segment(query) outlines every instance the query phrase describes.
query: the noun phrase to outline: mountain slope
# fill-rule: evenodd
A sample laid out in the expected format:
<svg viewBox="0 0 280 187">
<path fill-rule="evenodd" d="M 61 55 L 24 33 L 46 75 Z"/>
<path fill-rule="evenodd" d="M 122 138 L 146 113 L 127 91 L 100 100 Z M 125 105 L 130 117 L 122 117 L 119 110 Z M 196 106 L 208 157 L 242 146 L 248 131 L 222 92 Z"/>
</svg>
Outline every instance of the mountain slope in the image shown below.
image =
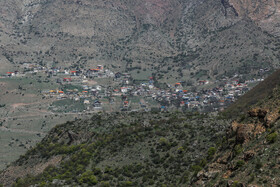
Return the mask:
<svg viewBox="0 0 280 187">
<path fill-rule="evenodd" d="M 163 77 L 161 81 L 171 80 L 169 81 L 194 79 L 213 78 L 224 75 L 231 76 L 237 72 L 246 75 L 256 73 L 259 68 L 266 67 L 274 68 L 279 66 L 279 56 L 277 52 L 279 48 L 278 27 L 278 3 L 273 1 L 243 1 L 237 2 L 226 0 L 219 1 L 191 0 L 186 1 L 178 0 L 151 0 L 139 1 L 118 0 L 96 1 L 88 0 L 84 1 L 72 0 L 68 1 L 34 0 L 21 1 L 17 0 L 9 1 L 1 1 L 0 11 L 2 16 L 0 26 L 1 53 L 13 64 L 28 62 L 39 63 L 51 66 L 73 66 L 88 67 L 98 64 L 108 65 L 108 67 L 130 71 L 136 68 L 140 71 L 149 71 L 150 74 L 155 73 L 157 78 Z M 206 75 L 202 77 L 196 77 L 196 72 L 206 71 Z M 261 7 L 265 11 L 258 12 Z"/>
</svg>

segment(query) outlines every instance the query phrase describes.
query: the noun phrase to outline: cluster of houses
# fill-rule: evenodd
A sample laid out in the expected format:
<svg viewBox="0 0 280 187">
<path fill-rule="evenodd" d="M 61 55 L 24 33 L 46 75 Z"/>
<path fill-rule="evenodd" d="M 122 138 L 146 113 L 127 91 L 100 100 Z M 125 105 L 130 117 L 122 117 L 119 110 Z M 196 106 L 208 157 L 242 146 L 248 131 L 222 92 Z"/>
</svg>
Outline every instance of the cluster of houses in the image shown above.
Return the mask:
<svg viewBox="0 0 280 187">
<path fill-rule="evenodd" d="M 57 68 L 55 67 L 49 68 L 36 64 L 32 64 L 26 63 L 22 65 L 21 69 L 24 69 L 20 72 L 21 71 L 5 72 L 7 73 L 3 76 L 10 77 L 23 76 L 27 74 L 31 74 L 44 73 L 49 77 L 62 76 L 60 75 L 65 76 L 62 81 L 71 82 L 73 78 L 81 77 L 84 78 L 89 78 L 100 77 L 98 78 L 114 77 L 115 75 L 113 72 L 107 69 L 104 69 L 102 65 L 98 65 L 96 68 L 92 69 L 78 69 L 72 70 L 68 68 L 63 68 L 61 67 Z"/>
<path fill-rule="evenodd" d="M 139 109 L 144 109 L 149 110 L 156 107 L 160 110 L 167 110 L 180 109 L 206 111 L 210 111 L 221 110 L 228 105 L 247 92 L 251 88 L 247 85 L 252 82 L 252 80 L 241 83 L 237 80 L 228 81 L 222 86 L 209 89 L 203 89 L 199 91 L 191 91 L 183 89 L 182 83 L 176 83 L 173 85 L 169 85 L 169 89 L 160 89 L 155 87 L 152 80 L 139 84 L 140 85 L 127 84 L 126 74 L 123 78 L 125 79 L 123 86 L 117 87 L 110 85 L 99 85 L 91 86 L 83 85 L 81 90 L 76 89 L 72 90 L 51 90 L 44 93 L 46 97 L 55 97 L 58 99 L 64 99 L 66 98 L 82 102 L 87 105 L 92 107 L 87 107 L 89 110 L 102 108 L 104 104 L 99 100 L 103 98 L 108 98 L 108 101 L 107 105 L 112 105 L 117 98 L 122 101 L 121 104 L 120 109 L 129 110 L 131 103 L 131 98 L 136 97 L 142 98 L 145 100 L 151 100 L 156 101 L 157 105 L 139 103 Z M 257 81 L 263 81 L 263 79 L 258 79 Z"/>
<path fill-rule="evenodd" d="M 143 98 L 141 99 L 153 101 L 158 105 L 139 102 L 139 109 L 149 110 L 152 108 L 157 108 L 160 110 L 167 110 L 180 109 L 206 111 L 221 110 L 241 96 L 250 89 L 250 83 L 253 83 L 263 81 L 263 79 L 255 79 L 246 81 L 242 83 L 238 80 L 221 80 L 224 82 L 223 86 L 220 86 L 209 89 L 202 89 L 198 91 L 185 90 L 180 82 L 170 85 L 165 89 L 159 89 L 154 84 L 153 76 L 139 84 L 134 84 L 129 73 L 123 73 L 119 72 L 115 73 L 107 69 L 100 65 L 93 69 L 78 69 L 72 70 L 68 68 L 48 68 L 37 65 L 28 64 L 24 64 L 24 71 L 7 72 L 5 75 L 9 77 L 23 75 L 27 73 L 45 73 L 47 77 L 52 78 L 59 84 L 63 85 L 72 84 L 80 87 L 80 89 L 71 89 L 43 90 L 42 93 L 46 98 L 54 98 L 58 100 L 66 99 L 70 99 L 76 102 L 81 102 L 89 110 L 101 110 L 105 103 L 102 103 L 101 98 L 107 98 L 108 100 L 107 105 L 114 105 L 116 99 L 121 100 L 120 109 L 125 110 L 131 110 L 131 98 L 136 97 Z M 88 85 L 87 81 L 97 78 L 112 78 L 115 84 L 109 85 Z M 199 80 L 197 84 L 200 85 L 206 85 L 210 83 L 208 80 Z"/>
</svg>

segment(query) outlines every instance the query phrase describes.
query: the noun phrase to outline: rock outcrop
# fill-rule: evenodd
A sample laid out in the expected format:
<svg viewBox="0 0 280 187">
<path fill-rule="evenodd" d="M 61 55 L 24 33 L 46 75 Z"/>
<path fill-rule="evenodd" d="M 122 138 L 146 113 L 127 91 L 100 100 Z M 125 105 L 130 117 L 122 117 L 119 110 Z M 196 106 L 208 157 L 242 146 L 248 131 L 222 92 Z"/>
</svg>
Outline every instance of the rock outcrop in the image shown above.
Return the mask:
<svg viewBox="0 0 280 187">
<path fill-rule="evenodd" d="M 269 32 L 278 36 L 280 36 L 280 31 L 279 27 L 280 19 L 280 2 L 277 0 L 242 0 L 238 1 L 234 0 L 229 0 L 229 4 L 232 6 L 239 16 L 246 17 L 250 18 L 252 20 L 258 24 L 261 28 Z"/>
</svg>

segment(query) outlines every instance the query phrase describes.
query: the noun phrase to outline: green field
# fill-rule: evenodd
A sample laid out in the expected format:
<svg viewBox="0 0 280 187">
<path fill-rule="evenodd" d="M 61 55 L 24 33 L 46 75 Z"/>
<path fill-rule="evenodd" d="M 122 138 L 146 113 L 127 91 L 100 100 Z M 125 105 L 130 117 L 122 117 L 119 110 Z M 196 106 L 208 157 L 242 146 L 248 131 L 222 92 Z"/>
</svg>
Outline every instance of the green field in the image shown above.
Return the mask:
<svg viewBox="0 0 280 187">
<path fill-rule="evenodd" d="M 50 105 L 50 110 L 54 111 L 55 112 L 66 113 L 74 111 L 81 112 L 86 109 L 85 105 L 83 103 L 84 100 L 83 99 L 79 101 L 75 101 L 70 99 L 64 99 L 62 100 L 58 100 L 52 103 L 51 107 Z"/>
</svg>

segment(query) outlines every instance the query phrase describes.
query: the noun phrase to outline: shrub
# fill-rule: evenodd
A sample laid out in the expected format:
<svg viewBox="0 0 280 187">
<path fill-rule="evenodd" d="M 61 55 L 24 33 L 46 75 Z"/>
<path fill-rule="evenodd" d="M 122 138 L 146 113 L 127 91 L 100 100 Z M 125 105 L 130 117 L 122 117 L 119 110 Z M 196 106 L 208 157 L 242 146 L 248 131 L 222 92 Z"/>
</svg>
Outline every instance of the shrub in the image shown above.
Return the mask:
<svg viewBox="0 0 280 187">
<path fill-rule="evenodd" d="M 122 186 L 133 186 L 133 182 L 129 181 L 124 181 L 126 182 L 122 182 L 121 185 Z"/>
<path fill-rule="evenodd" d="M 240 154 L 243 150 L 242 146 L 239 144 L 234 147 L 234 151 L 235 155 L 236 155 Z"/>
<path fill-rule="evenodd" d="M 244 186 L 237 181 L 234 181 L 232 185 L 232 187 L 235 187 Z"/>
<path fill-rule="evenodd" d="M 254 174 L 251 174 L 250 177 L 249 181 L 248 182 L 248 183 L 252 183 L 255 179 L 255 178 Z"/>
<path fill-rule="evenodd" d="M 255 169 L 259 169 L 262 168 L 263 165 L 260 159 L 257 159 L 255 167 L 257 168 Z"/>
<path fill-rule="evenodd" d="M 110 183 L 106 181 L 101 181 L 100 186 L 103 187 L 110 187 Z"/>
<path fill-rule="evenodd" d="M 177 149 L 177 150 L 179 154 L 183 153 L 184 152 L 184 148 L 182 146 Z"/>
<path fill-rule="evenodd" d="M 208 158 L 210 159 L 214 157 L 212 156 L 214 156 L 216 152 L 216 148 L 214 147 L 210 147 L 208 150 Z"/>
<path fill-rule="evenodd" d="M 96 185 L 98 182 L 92 171 L 87 171 L 83 173 L 78 180 L 80 184 L 87 183 L 89 185 Z"/>
<path fill-rule="evenodd" d="M 278 133 L 276 132 L 269 134 L 266 138 L 266 140 L 270 143 L 275 143 L 278 137 Z"/>
<path fill-rule="evenodd" d="M 187 171 L 185 171 L 181 177 L 180 182 L 180 183 L 184 183 L 183 184 L 187 182 L 189 179 L 189 172 Z"/>
<path fill-rule="evenodd" d="M 243 166 L 244 164 L 245 166 L 245 162 L 242 160 L 238 160 L 235 167 L 237 169 Z"/>
<path fill-rule="evenodd" d="M 194 173 L 196 174 L 203 169 L 201 166 L 197 165 L 193 165 L 191 168 Z"/>
<path fill-rule="evenodd" d="M 201 160 L 199 165 L 202 167 L 205 167 L 207 164 L 207 160 L 205 159 L 203 159 Z"/>
</svg>

